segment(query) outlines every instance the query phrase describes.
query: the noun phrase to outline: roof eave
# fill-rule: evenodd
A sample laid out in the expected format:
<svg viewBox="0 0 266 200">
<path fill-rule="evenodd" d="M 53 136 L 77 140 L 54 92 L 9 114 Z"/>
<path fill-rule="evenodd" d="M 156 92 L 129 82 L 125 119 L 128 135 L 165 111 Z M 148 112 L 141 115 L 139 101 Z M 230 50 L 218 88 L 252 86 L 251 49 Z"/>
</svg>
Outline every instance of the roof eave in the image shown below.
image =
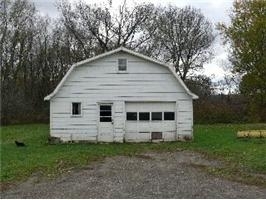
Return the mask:
<svg viewBox="0 0 266 200">
<path fill-rule="evenodd" d="M 193 100 L 199 99 L 199 96 L 198 96 L 193 93 L 191 95 Z"/>
<path fill-rule="evenodd" d="M 48 101 L 52 98 L 53 94 L 52 92 L 51 94 L 50 94 L 45 97 L 44 96 L 44 101 Z"/>
</svg>

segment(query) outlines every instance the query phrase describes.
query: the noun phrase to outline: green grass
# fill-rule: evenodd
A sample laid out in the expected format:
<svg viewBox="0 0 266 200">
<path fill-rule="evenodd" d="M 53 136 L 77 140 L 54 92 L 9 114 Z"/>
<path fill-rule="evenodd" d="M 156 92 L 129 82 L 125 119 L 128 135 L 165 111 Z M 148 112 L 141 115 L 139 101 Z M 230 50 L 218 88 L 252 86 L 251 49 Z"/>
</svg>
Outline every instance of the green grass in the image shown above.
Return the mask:
<svg viewBox="0 0 266 200">
<path fill-rule="evenodd" d="M 191 142 L 173 142 L 154 144 L 149 143 L 131 144 L 67 144 L 49 145 L 47 141 L 49 130 L 48 125 L 40 124 L 33 124 L 31 125 L 23 125 L 5 126 L 1 128 L 1 182 L 6 183 L 22 180 L 37 172 L 49 177 L 54 175 L 63 173 L 72 167 L 81 167 L 95 160 L 103 158 L 107 156 L 124 155 L 133 155 L 147 151 L 175 151 L 180 149 L 186 149 L 200 152 L 212 159 L 218 159 L 224 163 L 224 167 L 219 169 L 209 168 L 207 170 L 214 174 L 225 176 L 225 177 L 256 184 L 262 184 L 266 186 L 266 179 L 257 178 L 249 173 L 258 173 L 266 175 L 266 139 L 236 139 L 236 133 L 238 130 L 259 129 L 266 129 L 266 124 L 230 125 L 220 124 L 222 125 L 196 125 L 194 129 L 194 140 Z M 14 143 L 15 140 L 20 140 L 25 142 L 28 147 L 22 148 L 18 148 Z"/>
</svg>

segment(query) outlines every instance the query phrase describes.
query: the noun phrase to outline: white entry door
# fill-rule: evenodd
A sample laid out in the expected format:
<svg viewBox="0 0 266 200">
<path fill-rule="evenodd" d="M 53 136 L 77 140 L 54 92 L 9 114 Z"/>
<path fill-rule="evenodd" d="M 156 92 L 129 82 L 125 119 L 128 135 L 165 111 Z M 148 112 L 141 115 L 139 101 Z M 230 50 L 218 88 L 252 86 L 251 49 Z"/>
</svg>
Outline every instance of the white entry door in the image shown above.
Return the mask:
<svg viewBox="0 0 266 200">
<path fill-rule="evenodd" d="M 99 104 L 99 114 L 98 133 L 98 141 L 103 142 L 113 142 L 114 137 L 113 118 L 113 105 L 111 104 Z"/>
</svg>

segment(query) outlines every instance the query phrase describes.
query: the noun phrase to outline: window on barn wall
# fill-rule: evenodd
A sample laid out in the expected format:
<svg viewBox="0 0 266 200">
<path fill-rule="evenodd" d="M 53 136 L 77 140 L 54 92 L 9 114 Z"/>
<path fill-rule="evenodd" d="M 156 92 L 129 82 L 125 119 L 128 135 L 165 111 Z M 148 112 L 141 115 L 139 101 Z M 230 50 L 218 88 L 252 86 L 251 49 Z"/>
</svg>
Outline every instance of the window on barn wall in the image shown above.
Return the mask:
<svg viewBox="0 0 266 200">
<path fill-rule="evenodd" d="M 73 102 L 72 105 L 72 115 L 77 116 L 77 115 L 81 115 L 81 103 L 79 102 Z"/>
<path fill-rule="evenodd" d="M 152 120 L 162 120 L 162 112 L 152 112 Z"/>
<path fill-rule="evenodd" d="M 132 121 L 136 121 L 137 119 L 137 112 L 127 112 L 127 120 Z"/>
<path fill-rule="evenodd" d="M 164 112 L 164 120 L 175 120 L 175 112 Z"/>
<path fill-rule="evenodd" d="M 100 122 L 111 122 L 112 120 L 112 106 L 110 105 L 100 105 Z"/>
<path fill-rule="evenodd" d="M 127 69 L 127 60 L 125 59 L 118 59 L 118 70 L 121 72 L 125 72 Z"/>
<path fill-rule="evenodd" d="M 150 119 L 150 113 L 148 112 L 139 112 L 139 120 L 142 121 L 149 121 Z"/>
</svg>

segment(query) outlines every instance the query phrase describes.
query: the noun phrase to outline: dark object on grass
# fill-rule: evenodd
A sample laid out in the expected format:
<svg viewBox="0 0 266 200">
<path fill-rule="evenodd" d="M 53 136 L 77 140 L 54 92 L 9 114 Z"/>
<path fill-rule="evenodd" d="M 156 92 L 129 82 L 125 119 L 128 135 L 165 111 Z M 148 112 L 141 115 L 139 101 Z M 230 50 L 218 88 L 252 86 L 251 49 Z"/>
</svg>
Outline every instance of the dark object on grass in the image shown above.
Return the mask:
<svg viewBox="0 0 266 200">
<path fill-rule="evenodd" d="M 49 138 L 48 136 L 48 143 L 51 144 L 57 144 L 61 143 L 61 142 L 60 138 L 56 137 L 54 137 L 50 136 Z"/>
<path fill-rule="evenodd" d="M 25 147 L 26 146 L 23 142 L 15 141 L 16 146 L 21 147 Z"/>
</svg>

